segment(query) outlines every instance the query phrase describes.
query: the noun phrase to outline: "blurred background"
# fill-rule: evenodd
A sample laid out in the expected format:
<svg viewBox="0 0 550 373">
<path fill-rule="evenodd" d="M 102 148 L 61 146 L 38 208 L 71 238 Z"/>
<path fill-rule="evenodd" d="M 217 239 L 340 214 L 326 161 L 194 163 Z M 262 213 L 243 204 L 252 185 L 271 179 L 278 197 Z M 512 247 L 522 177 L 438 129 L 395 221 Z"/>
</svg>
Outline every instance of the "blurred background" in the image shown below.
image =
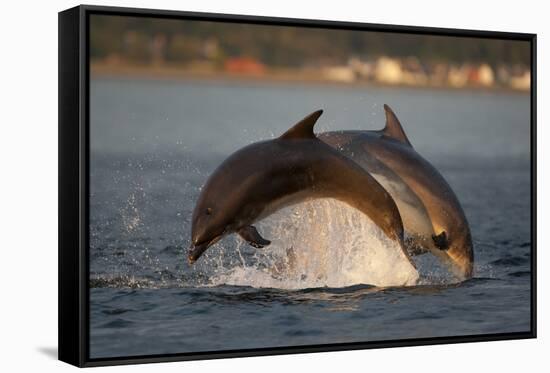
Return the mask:
<svg viewBox="0 0 550 373">
<path fill-rule="evenodd" d="M 527 42 L 473 38 L 322 29 L 161 19 L 94 15 L 90 18 L 93 35 L 91 42 L 92 71 L 99 73 L 118 73 L 174 76 L 229 77 L 299 81 L 323 81 L 350 84 L 366 84 L 434 87 L 507 89 L 528 91 L 530 86 L 530 50 Z"/>
</svg>

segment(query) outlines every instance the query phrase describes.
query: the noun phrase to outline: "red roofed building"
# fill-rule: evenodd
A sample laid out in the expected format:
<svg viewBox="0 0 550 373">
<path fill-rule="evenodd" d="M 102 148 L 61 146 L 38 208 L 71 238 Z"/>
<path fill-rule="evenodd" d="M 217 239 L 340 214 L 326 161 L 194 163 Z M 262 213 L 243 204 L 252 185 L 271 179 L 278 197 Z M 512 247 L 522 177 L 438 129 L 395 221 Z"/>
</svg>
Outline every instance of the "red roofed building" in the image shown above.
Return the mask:
<svg viewBox="0 0 550 373">
<path fill-rule="evenodd" d="M 258 75 L 263 75 L 265 72 L 265 66 L 260 62 L 253 58 L 249 57 L 236 57 L 227 59 L 224 66 L 225 71 L 231 73 L 243 74 Z"/>
</svg>

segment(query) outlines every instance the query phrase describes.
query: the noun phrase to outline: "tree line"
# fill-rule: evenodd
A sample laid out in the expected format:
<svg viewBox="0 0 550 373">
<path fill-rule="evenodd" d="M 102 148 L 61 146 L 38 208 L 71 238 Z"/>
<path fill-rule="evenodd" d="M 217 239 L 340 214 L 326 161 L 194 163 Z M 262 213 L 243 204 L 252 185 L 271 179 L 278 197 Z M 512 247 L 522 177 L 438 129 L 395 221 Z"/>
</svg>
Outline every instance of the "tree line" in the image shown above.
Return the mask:
<svg viewBox="0 0 550 373">
<path fill-rule="evenodd" d="M 306 65 L 320 65 L 345 63 L 352 57 L 374 59 L 383 55 L 400 58 L 413 56 L 424 62 L 455 64 L 484 62 L 493 66 L 506 65 L 517 65 L 530 66 L 530 47 L 527 41 L 519 41 L 379 32 L 297 27 L 152 18 L 92 15 L 90 30 L 90 51 L 92 59 L 100 59 L 115 55 L 130 62 L 146 63 L 160 53 L 164 62 L 186 63 L 207 58 L 219 62 L 230 57 L 253 57 L 269 67 L 298 67 Z"/>
</svg>

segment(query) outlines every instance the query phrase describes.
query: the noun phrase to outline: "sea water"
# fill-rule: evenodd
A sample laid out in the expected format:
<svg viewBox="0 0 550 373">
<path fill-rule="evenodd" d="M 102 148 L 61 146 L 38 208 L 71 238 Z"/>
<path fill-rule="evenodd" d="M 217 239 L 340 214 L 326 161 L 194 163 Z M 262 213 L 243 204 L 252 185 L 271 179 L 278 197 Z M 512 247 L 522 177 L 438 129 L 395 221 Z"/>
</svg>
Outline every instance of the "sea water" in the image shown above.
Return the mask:
<svg viewBox="0 0 550 373">
<path fill-rule="evenodd" d="M 512 332 L 529 330 L 531 285 L 529 96 L 523 94 L 410 89 L 180 80 L 130 79 L 91 77 L 90 149 L 90 354 L 92 358 L 222 350 Z M 342 129 L 380 129 L 384 124 L 383 103 L 393 106 L 416 150 L 435 165 L 450 184 L 462 204 L 471 227 L 475 249 L 474 278 L 459 284 L 430 254 L 414 258 L 415 267 L 369 218 L 340 202 L 326 198 L 286 208 L 256 224 L 258 229 L 273 244 L 261 249 L 252 248 L 234 234 L 216 243 L 192 266 L 187 263 L 191 215 L 200 190 L 209 174 L 232 152 L 249 143 L 278 136 L 299 119 L 320 107 L 326 110 L 316 127 L 317 132 Z"/>
</svg>

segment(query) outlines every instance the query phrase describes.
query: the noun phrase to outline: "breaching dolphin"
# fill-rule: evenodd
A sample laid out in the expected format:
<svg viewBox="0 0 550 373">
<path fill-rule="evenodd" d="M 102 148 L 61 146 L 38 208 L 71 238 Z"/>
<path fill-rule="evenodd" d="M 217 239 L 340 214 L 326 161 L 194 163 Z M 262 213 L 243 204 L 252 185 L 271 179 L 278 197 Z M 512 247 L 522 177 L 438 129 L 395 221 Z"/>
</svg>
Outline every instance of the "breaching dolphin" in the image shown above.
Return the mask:
<svg viewBox="0 0 550 373">
<path fill-rule="evenodd" d="M 317 136 L 313 133 L 313 126 L 323 111 L 312 113 L 278 138 L 249 145 L 227 158 L 210 177 L 203 188 L 193 214 L 192 223 L 192 243 L 188 258 L 190 263 L 196 261 L 207 248 L 226 235 L 235 232 L 255 247 L 262 247 L 271 243 L 259 234 L 252 224 L 289 205 L 316 198 L 336 198 L 363 212 L 380 227 L 389 238 L 397 241 L 411 263 L 404 241 L 404 232 L 407 237 L 407 247 L 412 254 L 430 251 L 448 265 L 455 275 L 462 279 L 472 277 L 473 249 L 469 227 L 464 213 L 453 191 L 437 170 L 414 150 L 393 111 L 385 104 L 386 126 L 382 131 L 339 131 L 322 133 Z"/>
<path fill-rule="evenodd" d="M 278 138 L 251 144 L 239 150 L 227 158 L 211 175 L 202 189 L 192 216 L 192 243 L 188 256 L 189 263 L 195 262 L 209 246 L 230 233 L 237 233 L 254 247 L 263 247 L 271 243 L 263 238 L 252 224 L 287 206 L 309 200 L 321 198 L 333 198 L 346 203 L 364 213 L 391 239 L 399 243 L 405 255 L 413 265 L 404 245 L 404 233 L 402 221 L 396 204 L 390 194 L 363 168 L 335 148 L 320 140 L 313 132 L 313 127 L 323 111 L 319 110 L 303 119 Z"/>
<path fill-rule="evenodd" d="M 413 148 L 396 115 L 389 106 L 385 105 L 386 123 L 384 129 L 373 131 L 338 131 L 322 133 L 318 137 L 360 165 L 386 189 L 396 202 L 402 219 L 407 239 L 407 246 L 413 254 L 429 251 L 446 264 L 457 277 L 464 279 L 472 277 L 474 256 L 472 240 L 468 222 L 457 197 L 449 185 L 438 171 Z"/>
</svg>

